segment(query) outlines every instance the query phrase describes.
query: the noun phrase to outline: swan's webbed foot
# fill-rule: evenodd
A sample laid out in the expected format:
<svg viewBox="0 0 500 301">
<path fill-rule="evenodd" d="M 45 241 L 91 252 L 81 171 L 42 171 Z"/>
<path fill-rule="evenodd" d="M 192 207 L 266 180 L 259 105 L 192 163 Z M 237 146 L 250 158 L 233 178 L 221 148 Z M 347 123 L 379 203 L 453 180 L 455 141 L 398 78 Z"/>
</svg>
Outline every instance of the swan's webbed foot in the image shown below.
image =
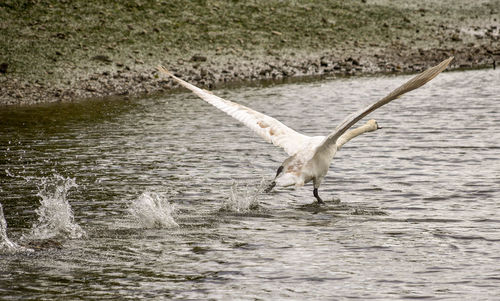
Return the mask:
<svg viewBox="0 0 500 301">
<path fill-rule="evenodd" d="M 317 203 L 320 204 L 325 204 L 325 203 L 320 197 L 318 193 L 318 189 L 316 188 L 314 188 L 313 191 L 314 196 L 317 200 Z"/>
<path fill-rule="evenodd" d="M 276 182 L 274 181 L 263 191 L 266 193 L 272 192 L 270 191 L 276 186 Z"/>
</svg>

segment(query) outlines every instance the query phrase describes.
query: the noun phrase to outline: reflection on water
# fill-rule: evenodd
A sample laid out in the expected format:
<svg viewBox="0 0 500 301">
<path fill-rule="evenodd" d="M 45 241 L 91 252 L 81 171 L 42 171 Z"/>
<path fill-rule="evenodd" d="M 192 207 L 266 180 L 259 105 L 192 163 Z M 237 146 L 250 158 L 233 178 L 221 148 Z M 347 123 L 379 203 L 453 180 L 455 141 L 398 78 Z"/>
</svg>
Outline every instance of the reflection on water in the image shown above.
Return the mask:
<svg viewBox="0 0 500 301">
<path fill-rule="evenodd" d="M 402 299 L 406 298 L 491 299 L 498 298 L 500 247 L 500 196 L 499 121 L 500 71 L 444 72 L 432 82 L 371 114 L 383 129 L 351 140 L 337 155 L 320 189 L 327 206 L 313 206 L 312 186 L 296 189 L 278 189 L 269 194 L 260 193 L 286 155 L 219 111 L 186 92 L 145 99 L 122 99 L 22 108 L 3 108 L 0 112 L 0 201 L 6 218 L 1 217 L 1 242 L 20 243 L 28 236 L 50 237 L 60 243 L 38 248 L 36 253 L 0 254 L 0 300 L 81 299 L 267 299 Z M 239 102 L 277 118 L 294 129 L 310 135 L 325 135 L 347 115 L 381 97 L 409 78 L 393 76 L 343 79 L 216 91 L 220 96 Z"/>
</svg>

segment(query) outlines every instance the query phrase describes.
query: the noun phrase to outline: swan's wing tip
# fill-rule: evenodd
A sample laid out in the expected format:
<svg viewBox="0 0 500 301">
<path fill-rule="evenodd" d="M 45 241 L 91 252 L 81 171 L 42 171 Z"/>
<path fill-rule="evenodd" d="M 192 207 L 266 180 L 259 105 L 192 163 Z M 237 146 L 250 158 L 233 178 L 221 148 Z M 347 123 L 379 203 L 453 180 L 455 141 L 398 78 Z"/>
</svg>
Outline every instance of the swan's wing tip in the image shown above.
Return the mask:
<svg viewBox="0 0 500 301">
<path fill-rule="evenodd" d="M 434 78 L 440 73 L 445 70 L 454 59 L 454 56 L 452 56 L 444 60 L 434 67 L 430 68 L 418 75 L 414 78 L 402 86 L 404 91 L 399 95 L 401 95 L 412 90 L 420 87 Z"/>
<path fill-rule="evenodd" d="M 450 56 L 449 58 L 444 60 L 433 68 L 431 69 L 437 69 L 437 71 L 436 75 L 438 74 L 448 67 L 450 63 L 454 60 L 454 56 Z"/>
<path fill-rule="evenodd" d="M 175 76 L 164 67 L 165 66 L 158 65 L 157 68 L 158 72 L 159 70 L 160 72 L 172 77 L 173 77 Z"/>
<path fill-rule="evenodd" d="M 454 56 L 450 56 L 449 58 L 442 62 L 443 64 L 443 65 L 447 66 L 454 60 Z"/>
</svg>

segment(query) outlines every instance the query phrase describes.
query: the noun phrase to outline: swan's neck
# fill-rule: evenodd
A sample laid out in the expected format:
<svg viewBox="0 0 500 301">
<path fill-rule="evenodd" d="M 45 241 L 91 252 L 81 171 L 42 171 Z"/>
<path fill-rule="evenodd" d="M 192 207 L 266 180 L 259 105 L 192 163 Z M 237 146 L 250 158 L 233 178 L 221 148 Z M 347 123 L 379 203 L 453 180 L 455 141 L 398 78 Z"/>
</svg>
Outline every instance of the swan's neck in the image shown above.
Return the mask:
<svg viewBox="0 0 500 301">
<path fill-rule="evenodd" d="M 337 150 L 339 149 L 346 143 L 352 139 L 364 133 L 374 131 L 377 129 L 377 126 L 371 123 L 368 123 L 364 125 L 357 128 L 353 130 L 348 131 L 341 136 L 337 141 L 336 146 L 337 144 Z"/>
</svg>

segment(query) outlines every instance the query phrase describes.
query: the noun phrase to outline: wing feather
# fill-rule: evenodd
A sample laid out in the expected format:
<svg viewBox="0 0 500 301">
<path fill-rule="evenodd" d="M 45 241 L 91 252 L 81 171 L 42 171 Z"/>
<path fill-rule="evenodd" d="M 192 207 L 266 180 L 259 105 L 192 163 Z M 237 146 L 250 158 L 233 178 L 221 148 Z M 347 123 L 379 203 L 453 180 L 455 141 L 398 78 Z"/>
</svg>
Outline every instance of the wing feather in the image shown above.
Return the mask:
<svg viewBox="0 0 500 301">
<path fill-rule="evenodd" d="M 401 86 L 394 90 L 390 94 L 378 101 L 373 103 L 367 107 L 360 110 L 350 115 L 341 122 L 334 132 L 327 136 L 320 146 L 316 150 L 316 154 L 327 150 L 336 144 L 337 139 L 356 123 L 367 115 L 373 111 L 406 93 L 422 86 L 434 78 L 445 69 L 454 58 L 450 57 L 439 64 L 430 68 L 414 77 Z"/>
<path fill-rule="evenodd" d="M 299 133 L 290 128 L 273 118 L 244 106 L 219 97 L 206 90 L 197 87 L 177 77 L 161 66 L 156 67 L 160 72 L 169 76 L 181 85 L 188 89 L 205 101 L 236 119 L 251 129 L 266 141 L 283 148 L 289 155 L 294 155 L 300 148 L 310 137 Z"/>
</svg>

